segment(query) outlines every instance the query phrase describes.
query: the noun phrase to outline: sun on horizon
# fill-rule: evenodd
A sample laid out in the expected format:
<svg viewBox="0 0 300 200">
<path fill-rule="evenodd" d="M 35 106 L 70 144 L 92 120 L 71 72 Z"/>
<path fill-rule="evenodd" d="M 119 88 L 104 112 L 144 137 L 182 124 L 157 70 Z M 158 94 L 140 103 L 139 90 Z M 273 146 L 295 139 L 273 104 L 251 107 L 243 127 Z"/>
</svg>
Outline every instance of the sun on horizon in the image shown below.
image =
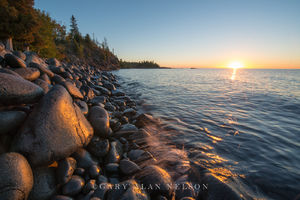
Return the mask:
<svg viewBox="0 0 300 200">
<path fill-rule="evenodd" d="M 238 61 L 234 61 L 230 63 L 226 66 L 229 68 L 236 69 L 240 68 L 244 68 L 245 66 L 242 62 Z"/>
</svg>

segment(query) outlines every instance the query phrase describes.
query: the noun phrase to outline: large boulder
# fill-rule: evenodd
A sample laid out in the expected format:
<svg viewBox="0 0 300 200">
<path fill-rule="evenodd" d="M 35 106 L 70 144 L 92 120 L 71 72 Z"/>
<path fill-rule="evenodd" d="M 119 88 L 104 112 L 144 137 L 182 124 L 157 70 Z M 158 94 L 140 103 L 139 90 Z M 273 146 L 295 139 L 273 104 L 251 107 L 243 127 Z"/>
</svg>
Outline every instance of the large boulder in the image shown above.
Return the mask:
<svg viewBox="0 0 300 200">
<path fill-rule="evenodd" d="M 0 114 L 0 135 L 3 134 L 9 133 L 9 132 L 17 130 L 21 124 L 22 124 L 26 117 L 26 113 L 22 111 L 1 111 Z"/>
<path fill-rule="evenodd" d="M 44 94 L 44 93 L 43 89 L 35 84 L 20 77 L 4 73 L 0 73 L 0 104 L 8 105 L 21 104 L 34 103 L 38 101 Z"/>
<path fill-rule="evenodd" d="M 171 177 L 168 172 L 161 168 L 155 165 L 151 165 L 146 167 L 139 173 L 138 173 L 136 177 L 143 185 L 151 195 L 158 195 L 160 194 L 170 198 L 172 197 L 174 191 L 173 184 Z M 155 187 L 156 184 L 160 186 L 161 187 Z M 152 186 L 153 188 L 150 187 Z"/>
<path fill-rule="evenodd" d="M 22 153 L 27 156 L 31 164 L 35 166 L 49 164 L 54 161 L 62 159 L 70 155 L 79 148 L 88 144 L 93 135 L 93 129 L 80 110 L 77 105 L 73 102 L 71 97 L 65 88 L 59 85 L 56 85 L 43 97 L 33 111 L 29 116 L 15 138 L 12 145 L 12 150 Z"/>
<path fill-rule="evenodd" d="M 40 71 L 38 69 L 34 68 L 16 68 L 18 69 L 13 70 L 17 73 L 22 77 L 27 80 L 32 81 L 37 79 L 40 75 Z"/>
<path fill-rule="evenodd" d="M 32 171 L 29 164 L 25 158 L 21 155 L 17 153 L 8 153 L 0 155 L 0 200 L 26 200 L 33 186 L 33 176 Z"/>
<path fill-rule="evenodd" d="M 5 54 L 5 60 L 10 67 L 17 68 L 26 68 L 26 63 L 20 58 L 12 54 L 8 53 L 9 54 Z"/>
<path fill-rule="evenodd" d="M 107 111 L 103 108 L 99 106 L 93 106 L 90 110 L 88 118 L 92 125 L 94 129 L 95 133 L 95 135 L 97 135 L 104 138 L 108 137 L 110 129 L 109 126 L 109 117 Z"/>
</svg>

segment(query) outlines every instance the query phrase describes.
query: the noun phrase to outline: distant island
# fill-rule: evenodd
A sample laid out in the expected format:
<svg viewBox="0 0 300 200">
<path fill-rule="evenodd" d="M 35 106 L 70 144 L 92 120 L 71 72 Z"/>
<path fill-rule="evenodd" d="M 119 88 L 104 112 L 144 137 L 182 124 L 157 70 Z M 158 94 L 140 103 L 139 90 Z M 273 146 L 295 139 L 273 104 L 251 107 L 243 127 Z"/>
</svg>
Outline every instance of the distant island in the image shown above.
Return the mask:
<svg viewBox="0 0 300 200">
<path fill-rule="evenodd" d="M 154 69 L 161 68 L 158 64 L 153 61 L 148 61 L 132 62 L 124 61 L 120 60 L 119 65 L 120 63 L 120 68 L 127 69 L 137 68 L 138 69 Z"/>
</svg>

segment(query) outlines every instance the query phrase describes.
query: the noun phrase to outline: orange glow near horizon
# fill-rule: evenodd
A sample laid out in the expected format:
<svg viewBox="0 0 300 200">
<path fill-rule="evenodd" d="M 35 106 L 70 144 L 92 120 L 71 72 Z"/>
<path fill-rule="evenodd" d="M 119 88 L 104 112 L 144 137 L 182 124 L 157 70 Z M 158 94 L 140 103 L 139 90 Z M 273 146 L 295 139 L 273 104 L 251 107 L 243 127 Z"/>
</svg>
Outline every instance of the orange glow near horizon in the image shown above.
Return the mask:
<svg viewBox="0 0 300 200">
<path fill-rule="evenodd" d="M 173 64 L 169 62 L 158 62 L 159 65 L 163 67 L 178 68 L 227 68 L 234 68 L 229 66 L 235 62 L 239 62 L 240 61 L 233 61 L 228 60 L 224 62 L 217 62 L 215 63 L 211 62 L 203 63 L 199 62 L 195 63 L 187 62 L 186 64 L 183 62 L 178 62 L 175 64 Z M 300 69 L 300 65 L 295 65 L 291 63 L 287 62 L 286 64 L 276 63 L 278 64 L 271 64 L 263 62 L 258 64 L 256 62 L 242 61 L 240 62 L 243 66 L 242 67 L 238 67 L 236 68 L 251 69 Z"/>
</svg>

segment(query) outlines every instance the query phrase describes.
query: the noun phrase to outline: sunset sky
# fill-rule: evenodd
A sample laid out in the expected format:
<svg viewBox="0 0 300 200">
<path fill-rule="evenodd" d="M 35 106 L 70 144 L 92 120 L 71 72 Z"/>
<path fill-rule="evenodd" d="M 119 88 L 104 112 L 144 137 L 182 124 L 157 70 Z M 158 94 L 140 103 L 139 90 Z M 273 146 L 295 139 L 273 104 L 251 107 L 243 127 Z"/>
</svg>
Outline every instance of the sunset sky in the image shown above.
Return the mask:
<svg viewBox="0 0 300 200">
<path fill-rule="evenodd" d="M 77 18 L 79 28 L 82 34 L 93 33 L 100 42 L 105 36 L 108 40 L 109 46 L 113 48 L 119 58 L 130 61 L 147 60 L 153 60 L 162 66 L 173 67 L 225 67 L 234 61 L 238 61 L 250 68 L 300 68 L 300 0 L 184 0 L 89 0 L 85 1 L 79 0 L 53 0 L 49 1 L 41 0 L 35 0 L 35 7 L 46 11 L 59 22 L 69 27 L 71 14 Z"/>
</svg>

